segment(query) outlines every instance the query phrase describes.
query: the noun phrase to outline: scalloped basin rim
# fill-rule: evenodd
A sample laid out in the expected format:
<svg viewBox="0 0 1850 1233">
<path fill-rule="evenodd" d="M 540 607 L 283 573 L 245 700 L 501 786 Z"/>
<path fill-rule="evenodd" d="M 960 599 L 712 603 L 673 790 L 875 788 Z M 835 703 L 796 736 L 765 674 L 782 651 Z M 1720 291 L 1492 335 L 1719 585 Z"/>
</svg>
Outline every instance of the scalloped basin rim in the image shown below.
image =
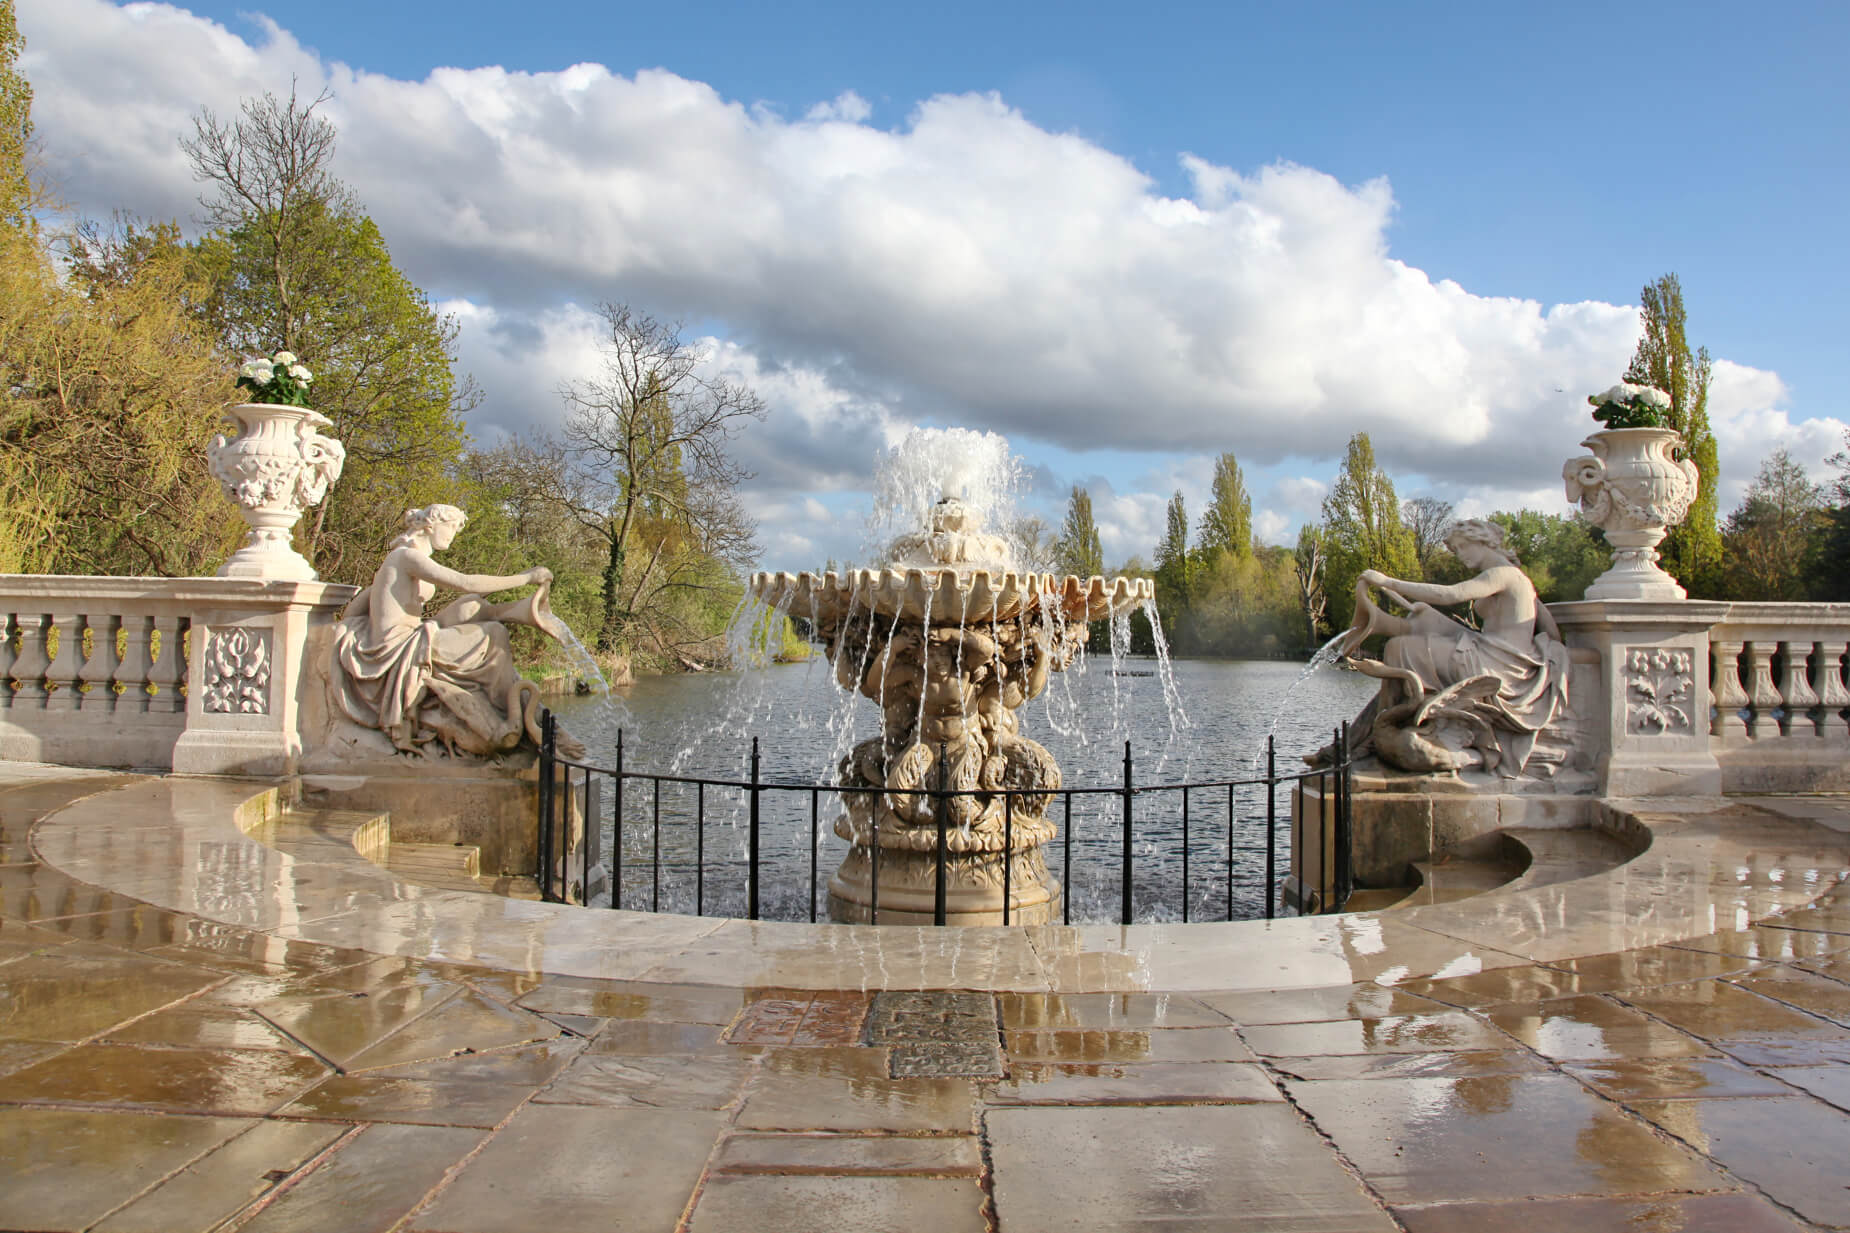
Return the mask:
<svg viewBox="0 0 1850 1233">
<path fill-rule="evenodd" d="M 1076 617 L 1082 605 L 1093 620 L 1154 600 L 1155 588 L 1152 579 L 1008 571 L 999 574 L 983 568 L 895 567 L 819 573 L 759 572 L 750 576 L 749 590 L 770 606 L 789 605 L 801 615 L 801 604 L 862 607 L 884 614 L 908 610 L 922 614 L 929 599 L 933 615 L 970 620 L 1019 611 L 1025 604 L 1056 600 L 1063 614 Z"/>
</svg>

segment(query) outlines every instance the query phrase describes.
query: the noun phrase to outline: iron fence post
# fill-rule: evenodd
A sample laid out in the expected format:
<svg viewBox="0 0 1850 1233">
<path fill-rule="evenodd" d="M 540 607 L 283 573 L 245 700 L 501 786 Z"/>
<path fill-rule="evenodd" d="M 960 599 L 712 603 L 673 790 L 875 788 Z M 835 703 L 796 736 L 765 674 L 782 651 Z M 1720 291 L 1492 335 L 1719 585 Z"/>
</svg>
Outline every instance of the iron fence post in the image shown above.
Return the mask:
<svg viewBox="0 0 1850 1233">
<path fill-rule="evenodd" d="M 543 709 L 540 717 L 541 739 L 537 800 L 536 837 L 537 874 L 542 902 L 551 900 L 551 841 L 550 831 L 551 809 L 550 798 L 554 774 L 554 718 L 550 709 Z"/>
<path fill-rule="evenodd" d="M 934 808 L 936 832 L 934 907 L 934 925 L 941 926 L 947 925 L 948 901 L 946 872 L 947 814 L 948 766 L 946 760 L 946 744 L 940 741 L 939 748 L 937 795 Z"/>
<path fill-rule="evenodd" d="M 1349 740 L 1348 722 L 1344 721 L 1341 728 L 1342 748 L 1339 794 L 1340 806 L 1336 820 L 1337 860 L 1337 910 L 1342 911 L 1351 892 L 1353 880 L 1352 857 L 1352 762 Z"/>
<path fill-rule="evenodd" d="M 1131 741 L 1126 738 L 1123 759 L 1121 880 L 1121 924 L 1131 924 L 1133 907 L 1132 798 L 1133 790 L 1133 777 Z"/>
<path fill-rule="evenodd" d="M 750 760 L 748 859 L 748 920 L 759 920 L 760 893 L 760 787 L 760 751 L 758 738 L 754 737 L 752 741 Z"/>
<path fill-rule="evenodd" d="M 696 784 L 696 915 L 704 915 L 704 796 L 705 782 Z"/>
<path fill-rule="evenodd" d="M 1012 808 L 1013 796 L 1005 791 L 1004 797 L 1003 860 L 1003 923 L 1006 927 L 1011 923 L 1012 897 Z"/>
<path fill-rule="evenodd" d="M 625 755 L 624 732 L 620 726 L 617 733 L 614 802 L 612 858 L 612 909 L 620 909 L 623 884 L 623 831 L 625 788 L 624 761 Z"/>
<path fill-rule="evenodd" d="M 1187 924 L 1190 918 L 1189 899 L 1190 871 L 1189 844 L 1189 787 L 1185 784 L 1182 789 L 1182 874 L 1181 878 L 1182 910 L 1182 921 Z"/>
<path fill-rule="evenodd" d="M 1070 788 L 1063 793 L 1064 807 L 1064 831 L 1062 885 L 1062 923 L 1070 925 L 1070 914 L 1072 899 L 1072 853 L 1073 833 L 1072 810 L 1072 794 Z"/>
<path fill-rule="evenodd" d="M 819 789 L 812 787 L 810 791 L 810 865 L 809 914 L 810 922 L 814 923 L 817 918 L 817 886 L 819 874 Z"/>
<path fill-rule="evenodd" d="M 1228 921 L 1233 920 L 1233 899 L 1235 848 L 1236 785 L 1229 782 L 1226 791 L 1227 825 L 1226 842 L 1225 915 Z"/>
<path fill-rule="evenodd" d="M 653 780 L 652 821 L 651 911 L 660 912 L 660 885 L 661 863 L 660 845 L 661 831 L 661 783 L 660 778 Z"/>
<path fill-rule="evenodd" d="M 1267 799 L 1266 822 L 1267 833 L 1266 846 L 1266 884 L 1264 888 L 1266 919 L 1271 920 L 1275 914 L 1275 903 L 1278 893 L 1276 874 L 1276 796 L 1275 735 L 1269 733 L 1267 744 L 1267 764 L 1266 781 Z"/>
</svg>

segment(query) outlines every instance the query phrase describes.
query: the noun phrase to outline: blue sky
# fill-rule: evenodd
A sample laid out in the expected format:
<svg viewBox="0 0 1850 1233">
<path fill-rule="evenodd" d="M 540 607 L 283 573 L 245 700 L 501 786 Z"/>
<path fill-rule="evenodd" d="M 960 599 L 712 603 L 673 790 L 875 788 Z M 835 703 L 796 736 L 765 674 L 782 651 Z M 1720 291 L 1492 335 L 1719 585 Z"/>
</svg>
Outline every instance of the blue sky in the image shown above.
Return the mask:
<svg viewBox="0 0 1850 1233">
<path fill-rule="evenodd" d="M 765 378 L 774 410 L 820 439 L 861 446 L 919 420 L 1004 430 L 1056 491 L 1074 480 L 1110 485 L 1118 556 L 1147 551 L 1170 487 L 1201 492 L 1213 449 L 1235 449 L 1278 537 L 1289 539 L 1351 430 L 1371 430 L 1407 495 L 1430 490 L 1475 507 L 1545 502 L 1579 429 L 1575 400 L 1619 375 L 1631 333 L 1615 315 L 1650 277 L 1674 269 L 1685 285 L 1693 337 L 1729 365 L 1717 388 L 1725 471 L 1737 485 L 1776 443 L 1818 470 L 1846 415 L 1838 387 L 1850 262 L 1842 231 L 1850 5 L 1164 5 L 702 6 L 280 3 L 110 7 L 102 0 L 20 0 L 47 162 L 79 209 L 184 213 L 190 193 L 169 144 L 199 104 L 227 111 L 241 91 L 327 81 L 342 134 L 341 171 L 373 210 L 402 264 L 464 321 L 463 356 L 505 406 L 479 427 L 490 433 L 547 421 L 522 376 L 590 338 L 564 307 L 611 297 L 655 305 L 724 340 L 741 370 Z M 845 460 L 804 475 L 816 441 L 776 430 L 757 446 L 772 566 L 791 567 L 805 550 L 843 556 L 840 533 L 803 534 L 815 506 L 845 511 L 864 499 Z M 764 170 L 763 193 L 678 229 L 610 199 L 632 182 L 737 194 L 737 168 Z M 899 219 L 970 270 L 943 288 L 880 240 L 885 219 Z M 554 277 L 508 249 L 529 218 L 542 246 L 587 246 Z M 622 118 L 657 105 L 670 152 L 630 153 Z M 562 129 L 501 119 L 579 97 L 605 100 Z M 1136 355 L 1146 339 L 1173 341 L 1190 379 Z M 570 201 L 553 170 L 577 158 L 600 180 Z M 115 109 L 69 98 L 124 73 Z M 1205 225 L 1176 201 L 1212 214 L 1202 248 L 1174 251 L 1169 240 Z M 499 198 L 465 174 L 472 163 L 508 168 Z M 819 205 L 800 186 L 817 166 L 843 194 Z M 822 304 L 783 310 L 782 301 L 840 273 Z M 1061 306 L 1090 320 L 1061 354 Z M 1021 324 L 1023 364 L 991 341 Z M 1218 329 L 1259 340 L 1251 348 L 1206 346 Z M 1115 431 L 1145 400 L 1150 432 Z M 583 62 L 608 71 L 588 85 L 561 72 Z M 146 64 L 161 44 L 195 70 Z M 402 122 L 427 104 L 439 138 Z M 1050 226 L 1073 232 L 1042 250 L 1032 241 Z M 445 209 L 419 209 L 418 181 Z M 474 240 L 457 219 L 491 220 Z"/>
</svg>

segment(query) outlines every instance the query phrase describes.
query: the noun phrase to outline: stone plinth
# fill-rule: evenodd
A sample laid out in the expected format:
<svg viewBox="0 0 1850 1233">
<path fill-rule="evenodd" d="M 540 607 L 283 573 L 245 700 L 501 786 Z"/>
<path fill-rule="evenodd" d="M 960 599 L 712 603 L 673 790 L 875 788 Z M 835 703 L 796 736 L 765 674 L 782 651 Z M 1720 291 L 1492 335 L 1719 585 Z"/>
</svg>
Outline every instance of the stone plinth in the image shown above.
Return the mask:
<svg viewBox="0 0 1850 1233">
<path fill-rule="evenodd" d="M 1596 727 L 1590 735 L 1598 752 L 1595 768 L 1601 796 L 1699 795 L 1720 793 L 1723 775 L 1710 739 L 1710 629 L 1728 613 L 1729 604 L 1709 601 L 1586 600 L 1549 605 L 1569 647 L 1586 648 L 1599 654 L 1601 706 L 1586 709 Z"/>
</svg>

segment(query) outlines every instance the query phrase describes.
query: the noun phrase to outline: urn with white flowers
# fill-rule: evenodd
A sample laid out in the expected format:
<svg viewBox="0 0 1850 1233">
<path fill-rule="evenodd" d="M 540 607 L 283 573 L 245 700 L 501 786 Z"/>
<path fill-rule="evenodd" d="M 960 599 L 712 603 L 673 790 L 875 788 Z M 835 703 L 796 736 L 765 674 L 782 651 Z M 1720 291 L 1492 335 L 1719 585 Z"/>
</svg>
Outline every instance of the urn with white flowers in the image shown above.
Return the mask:
<svg viewBox="0 0 1850 1233">
<path fill-rule="evenodd" d="M 246 541 L 218 570 L 219 576 L 308 581 L 318 577 L 310 564 L 292 545 L 292 533 L 303 512 L 322 501 L 342 470 L 345 454 L 340 442 L 317 432 L 333 422 L 306 405 L 312 374 L 291 352 L 283 349 L 269 358 L 249 361 L 240 368 L 237 386 L 251 392 L 252 401 L 228 406 L 225 415 L 237 430 L 217 436 L 206 449 L 210 469 L 252 530 Z"/>
<path fill-rule="evenodd" d="M 1614 564 L 1584 592 L 1587 599 L 1681 600 L 1687 592 L 1658 565 L 1658 547 L 1670 528 L 1683 522 L 1698 491 L 1699 473 L 1693 462 L 1681 454 L 1682 436 L 1668 424 L 1672 401 L 1661 389 L 1622 383 L 1589 398 L 1595 419 L 1606 426 L 1581 443 L 1593 453 L 1566 462 L 1563 471 L 1567 500 L 1577 504 L 1580 520 L 1599 527 L 1614 550 Z"/>
</svg>

